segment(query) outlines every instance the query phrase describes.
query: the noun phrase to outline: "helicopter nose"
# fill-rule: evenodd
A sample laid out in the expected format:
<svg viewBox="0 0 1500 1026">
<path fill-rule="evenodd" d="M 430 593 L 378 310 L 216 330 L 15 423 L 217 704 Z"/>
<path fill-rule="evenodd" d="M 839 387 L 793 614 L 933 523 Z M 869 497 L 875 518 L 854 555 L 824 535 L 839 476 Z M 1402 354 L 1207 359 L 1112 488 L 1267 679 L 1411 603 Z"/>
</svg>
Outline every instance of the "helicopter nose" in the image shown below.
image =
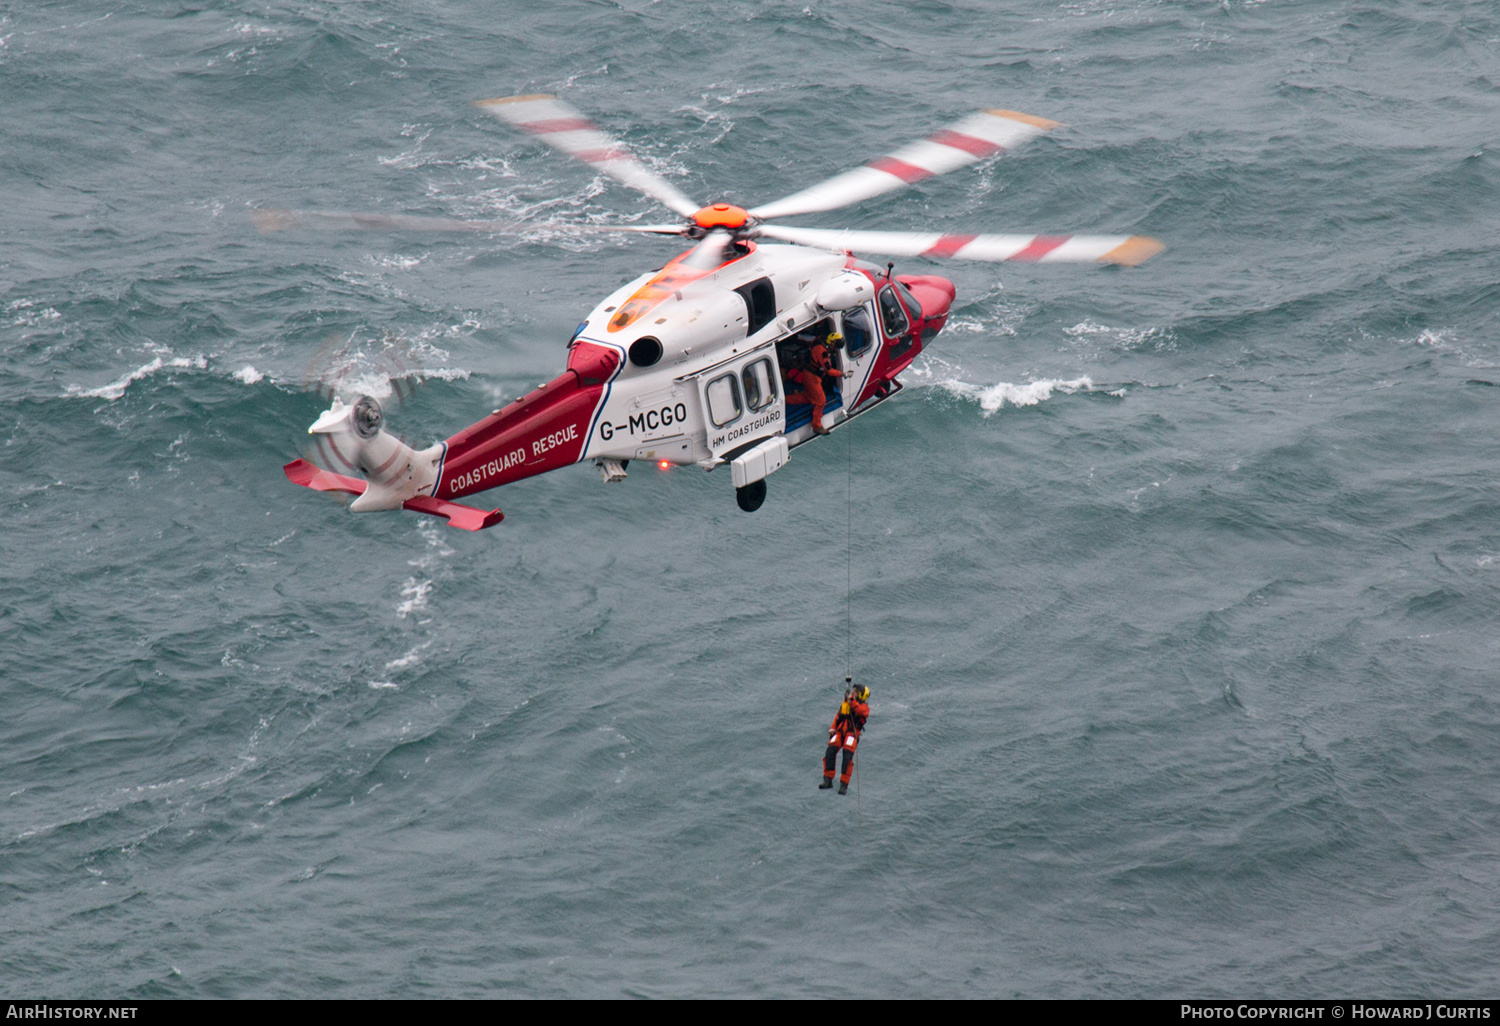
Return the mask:
<svg viewBox="0 0 1500 1026">
<path fill-rule="evenodd" d="M 948 317 L 957 290 L 952 282 L 939 276 L 902 276 L 898 280 L 908 288 L 921 306 L 920 315 L 927 326 L 936 329 L 940 328 Z"/>
<path fill-rule="evenodd" d="M 944 318 L 948 315 L 956 293 L 956 288 L 952 282 L 939 276 L 902 276 L 899 280 L 906 285 L 921 306 L 921 315 L 923 319 Z"/>
</svg>

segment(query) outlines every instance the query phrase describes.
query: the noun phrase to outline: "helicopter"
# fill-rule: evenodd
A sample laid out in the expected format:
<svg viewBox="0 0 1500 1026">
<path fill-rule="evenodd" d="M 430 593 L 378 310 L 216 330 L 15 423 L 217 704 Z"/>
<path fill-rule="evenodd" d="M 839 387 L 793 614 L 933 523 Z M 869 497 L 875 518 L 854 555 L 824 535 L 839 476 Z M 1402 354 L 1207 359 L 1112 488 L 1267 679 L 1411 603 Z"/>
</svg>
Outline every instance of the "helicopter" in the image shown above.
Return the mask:
<svg viewBox="0 0 1500 1026">
<path fill-rule="evenodd" d="M 616 290 L 597 304 L 569 339 L 563 373 L 441 442 L 417 451 L 385 430 L 381 403 L 365 394 L 348 403 L 337 397 L 309 428 L 319 465 L 300 457 L 282 468 L 290 482 L 316 490 L 353 494 L 353 512 L 404 509 L 445 518 L 452 527 L 475 531 L 500 523 L 504 514 L 455 502 L 459 498 L 590 460 L 607 483 L 623 480 L 632 460 L 713 470 L 728 464 L 739 508 L 752 513 L 765 502 L 767 477 L 787 464 L 792 449 L 844 426 L 888 401 L 902 389 L 901 375 L 946 324 L 957 291 L 951 281 L 934 275 L 897 275 L 853 253 L 973 260 L 1138 265 L 1164 248 L 1147 236 L 968 234 L 816 229 L 780 225 L 770 219 L 837 209 L 1003 154 L 1062 124 L 1011 110 L 985 109 L 894 152 L 784 198 L 747 209 L 727 202 L 699 205 L 558 96 L 539 94 L 476 101 L 475 106 L 667 207 L 682 219 L 677 223 L 588 227 L 597 230 L 685 237 L 694 246 Z M 263 231 L 311 225 L 494 231 L 492 222 L 262 209 L 253 215 Z M 816 355 L 825 388 L 800 387 Z"/>
</svg>

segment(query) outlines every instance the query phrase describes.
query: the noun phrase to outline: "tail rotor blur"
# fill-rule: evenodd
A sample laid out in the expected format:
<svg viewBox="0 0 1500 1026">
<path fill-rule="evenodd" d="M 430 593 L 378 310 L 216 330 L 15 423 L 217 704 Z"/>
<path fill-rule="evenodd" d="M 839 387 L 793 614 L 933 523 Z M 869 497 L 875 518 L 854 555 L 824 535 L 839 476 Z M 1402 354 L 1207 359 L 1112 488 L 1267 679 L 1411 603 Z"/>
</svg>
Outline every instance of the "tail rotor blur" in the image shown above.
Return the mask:
<svg viewBox="0 0 1500 1026">
<path fill-rule="evenodd" d="M 303 457 L 284 466 L 283 471 L 292 482 L 314 490 L 354 495 L 350 511 L 363 512 L 403 508 L 444 518 L 451 526 L 473 531 L 490 527 L 504 519 L 500 510 L 482 510 L 436 497 L 449 447 L 442 441 L 419 451 L 385 430 L 386 411 L 381 399 L 401 405 L 423 378 L 409 347 L 399 336 L 387 335 L 378 343 L 363 343 L 354 334 L 331 336 L 316 354 L 304 378 L 305 386 L 329 404 L 308 429 L 309 441 Z"/>
<path fill-rule="evenodd" d="M 314 354 L 303 376 L 303 387 L 329 406 L 310 429 L 303 455 L 315 465 L 338 474 L 367 474 L 384 466 L 395 450 L 376 439 L 384 439 L 409 450 L 403 443 L 383 431 L 387 404 L 398 408 L 414 394 L 421 380 L 419 366 L 408 343 L 393 332 L 376 339 L 361 339 L 357 332 L 331 334 Z"/>
</svg>

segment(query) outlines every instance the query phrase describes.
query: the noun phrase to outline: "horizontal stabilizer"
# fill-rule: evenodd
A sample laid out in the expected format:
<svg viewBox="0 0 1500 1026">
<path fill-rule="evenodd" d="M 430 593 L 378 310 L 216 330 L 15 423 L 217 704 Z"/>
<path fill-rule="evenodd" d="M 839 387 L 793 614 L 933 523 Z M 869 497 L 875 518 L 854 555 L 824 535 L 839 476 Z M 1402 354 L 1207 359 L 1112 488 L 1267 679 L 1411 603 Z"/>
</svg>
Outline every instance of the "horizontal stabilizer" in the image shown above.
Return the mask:
<svg viewBox="0 0 1500 1026">
<path fill-rule="evenodd" d="M 283 469 L 286 476 L 291 482 L 314 490 L 344 492 L 355 495 L 362 495 L 367 487 L 367 482 L 334 473 L 320 468 L 303 459 L 297 459 L 285 465 Z"/>
<path fill-rule="evenodd" d="M 402 503 L 404 509 L 445 518 L 452 527 L 475 532 L 493 526 L 503 520 L 503 513 L 498 509 L 486 511 L 474 507 L 426 496 L 416 496 Z M 366 482 L 324 470 L 303 459 L 299 459 L 286 464 L 283 469 L 287 478 L 294 483 L 318 491 L 344 492 L 355 495 L 363 495 L 367 486 Z"/>
<path fill-rule="evenodd" d="M 472 531 L 478 531 L 492 526 L 503 520 L 504 514 L 498 509 L 487 511 L 457 503 L 425 496 L 418 496 L 405 501 L 404 508 L 415 511 L 447 518 L 449 525 L 456 528 Z"/>
</svg>

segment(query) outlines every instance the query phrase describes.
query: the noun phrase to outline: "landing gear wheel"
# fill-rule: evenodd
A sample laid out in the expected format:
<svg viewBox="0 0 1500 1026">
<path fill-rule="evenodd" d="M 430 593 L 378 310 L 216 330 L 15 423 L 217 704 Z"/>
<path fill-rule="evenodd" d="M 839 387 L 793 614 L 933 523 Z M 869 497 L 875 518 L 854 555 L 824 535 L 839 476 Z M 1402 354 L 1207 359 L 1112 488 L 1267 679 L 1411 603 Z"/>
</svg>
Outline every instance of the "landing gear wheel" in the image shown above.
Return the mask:
<svg viewBox="0 0 1500 1026">
<path fill-rule="evenodd" d="M 736 489 L 736 498 L 739 508 L 746 512 L 753 512 L 759 509 L 763 503 L 767 492 L 765 481 L 763 479 Z"/>
</svg>

